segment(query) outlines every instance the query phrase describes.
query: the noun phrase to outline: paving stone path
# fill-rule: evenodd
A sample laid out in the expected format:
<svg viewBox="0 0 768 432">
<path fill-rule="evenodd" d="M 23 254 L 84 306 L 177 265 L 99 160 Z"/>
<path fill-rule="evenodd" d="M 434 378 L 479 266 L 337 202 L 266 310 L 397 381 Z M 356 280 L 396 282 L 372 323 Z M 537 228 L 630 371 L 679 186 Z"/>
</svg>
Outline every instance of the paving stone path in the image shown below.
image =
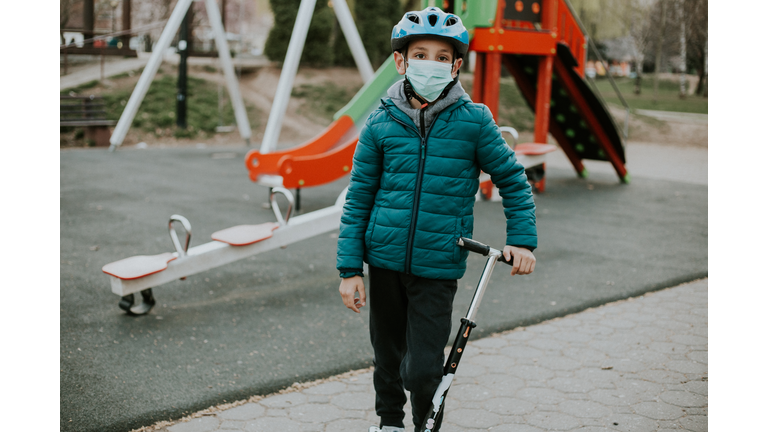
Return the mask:
<svg viewBox="0 0 768 432">
<path fill-rule="evenodd" d="M 561 318 L 495 335 L 469 343 L 448 396 L 443 432 L 472 431 L 520 432 L 561 431 L 597 432 L 624 431 L 707 431 L 708 393 L 708 280 L 704 279 L 640 297 L 613 303 Z M 373 408 L 372 370 L 362 370 L 313 383 L 298 384 L 280 394 L 252 398 L 229 406 L 215 407 L 173 424 L 163 422 L 143 429 L 165 432 L 245 431 L 250 432 L 367 432 L 368 426 L 379 423 Z M 406 406 L 406 424 L 411 414 Z"/>
</svg>

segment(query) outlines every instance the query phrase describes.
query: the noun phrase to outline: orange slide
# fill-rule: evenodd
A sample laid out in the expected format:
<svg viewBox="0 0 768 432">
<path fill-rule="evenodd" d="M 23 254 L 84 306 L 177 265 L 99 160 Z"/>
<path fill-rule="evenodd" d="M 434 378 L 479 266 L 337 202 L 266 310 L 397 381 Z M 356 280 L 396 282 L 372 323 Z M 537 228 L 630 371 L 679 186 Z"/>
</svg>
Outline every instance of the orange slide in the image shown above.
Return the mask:
<svg viewBox="0 0 768 432">
<path fill-rule="evenodd" d="M 261 175 L 278 175 L 283 177 L 283 186 L 287 188 L 300 188 L 320 185 L 334 180 L 348 173 L 351 168 L 352 160 L 357 141 L 357 136 L 351 139 L 342 141 L 343 137 L 355 127 L 352 118 L 347 115 L 342 115 L 325 130 L 313 139 L 303 145 L 286 150 L 263 154 L 257 150 L 249 151 L 245 158 L 245 165 L 249 172 L 249 178 L 256 182 Z"/>
</svg>

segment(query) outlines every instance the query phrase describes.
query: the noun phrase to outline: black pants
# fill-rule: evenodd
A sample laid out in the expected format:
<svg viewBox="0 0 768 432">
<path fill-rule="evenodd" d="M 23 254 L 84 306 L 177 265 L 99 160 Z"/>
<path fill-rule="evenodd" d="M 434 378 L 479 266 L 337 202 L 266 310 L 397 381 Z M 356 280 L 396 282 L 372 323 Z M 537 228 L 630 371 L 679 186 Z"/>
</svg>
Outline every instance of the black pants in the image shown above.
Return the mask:
<svg viewBox="0 0 768 432">
<path fill-rule="evenodd" d="M 443 376 L 444 356 L 443 352 L 450 336 L 452 305 L 457 289 L 457 281 L 429 279 L 369 266 L 370 335 L 374 351 L 374 369 L 373 378 L 376 395 L 376 411 L 381 420 L 381 425 L 404 427 L 403 419 L 405 415 L 403 410 L 406 400 L 404 389 L 410 391 L 413 422 L 417 429 L 421 426 L 431 405 L 431 400 Z M 442 414 L 434 431 L 439 430 Z"/>
</svg>

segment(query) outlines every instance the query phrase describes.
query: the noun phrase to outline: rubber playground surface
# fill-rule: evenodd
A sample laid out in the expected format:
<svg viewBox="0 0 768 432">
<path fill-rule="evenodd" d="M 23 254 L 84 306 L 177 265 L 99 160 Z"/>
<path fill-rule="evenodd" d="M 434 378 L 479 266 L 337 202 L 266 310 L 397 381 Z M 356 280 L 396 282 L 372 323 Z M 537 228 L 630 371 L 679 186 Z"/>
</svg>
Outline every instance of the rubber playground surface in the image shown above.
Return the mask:
<svg viewBox="0 0 768 432">
<path fill-rule="evenodd" d="M 209 241 L 212 232 L 240 224 L 275 221 L 271 210 L 264 207 L 269 190 L 250 181 L 243 163 L 246 148 L 190 148 L 137 150 L 126 148 L 113 153 L 98 149 L 61 151 L 60 384 L 60 426 L 62 431 L 124 431 L 183 416 L 212 405 L 270 393 L 290 385 L 370 366 L 372 357 L 367 331 L 367 309 L 360 316 L 347 310 L 340 301 L 335 260 L 336 231 L 154 288 L 157 305 L 147 316 L 130 317 L 117 307 L 120 298 L 111 292 L 108 277 L 100 271 L 103 265 L 129 256 L 157 254 L 174 250 L 166 228 L 170 214 L 184 215 L 192 224 L 192 247 Z M 595 169 L 589 179 L 577 179 L 572 169 L 560 164 L 548 164 L 547 191 L 536 196 L 539 245 L 534 275 L 510 277 L 497 267 L 480 309 L 473 339 L 602 304 L 707 276 L 708 204 L 706 182 L 686 180 L 684 175 L 655 175 L 653 167 L 672 154 L 683 163 L 688 155 L 660 147 L 634 170 L 632 152 L 627 157 L 632 184 L 623 186 L 611 170 Z M 500 202 L 477 202 L 474 238 L 498 248 L 504 236 L 504 221 Z M 347 177 L 330 184 L 301 191 L 301 205 L 304 213 L 332 205 L 348 181 Z M 482 258 L 472 256 L 455 301 L 454 323 L 465 311 L 483 264 Z"/>
</svg>

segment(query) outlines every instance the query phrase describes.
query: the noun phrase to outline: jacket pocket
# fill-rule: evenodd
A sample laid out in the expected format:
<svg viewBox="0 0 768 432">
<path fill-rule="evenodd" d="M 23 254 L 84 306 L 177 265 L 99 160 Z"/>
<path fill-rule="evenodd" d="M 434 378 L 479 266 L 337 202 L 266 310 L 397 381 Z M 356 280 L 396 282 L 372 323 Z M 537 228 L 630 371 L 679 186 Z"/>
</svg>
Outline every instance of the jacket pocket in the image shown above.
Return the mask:
<svg viewBox="0 0 768 432">
<path fill-rule="evenodd" d="M 470 239 L 472 238 L 473 228 L 473 216 L 470 215 L 457 218 L 455 232 L 455 242 L 460 237 L 464 237 Z M 469 251 L 456 245 L 454 249 L 454 262 L 457 264 L 467 259 Z"/>
<path fill-rule="evenodd" d="M 371 244 L 372 238 L 377 216 L 381 207 L 375 206 L 370 218 L 366 231 L 364 240 L 365 242 L 366 249 L 371 249 Z"/>
</svg>

